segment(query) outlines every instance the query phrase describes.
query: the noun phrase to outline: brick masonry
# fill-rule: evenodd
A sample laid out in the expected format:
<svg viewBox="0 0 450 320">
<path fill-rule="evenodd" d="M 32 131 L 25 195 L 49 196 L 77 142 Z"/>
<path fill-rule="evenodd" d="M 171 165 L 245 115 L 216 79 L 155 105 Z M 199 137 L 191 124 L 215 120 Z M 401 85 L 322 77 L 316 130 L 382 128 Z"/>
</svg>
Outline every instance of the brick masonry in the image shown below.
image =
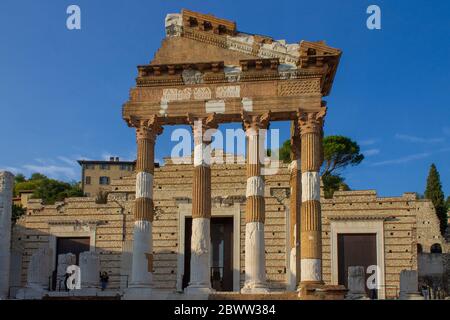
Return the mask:
<svg viewBox="0 0 450 320">
<path fill-rule="evenodd" d="M 13 229 L 13 246 L 23 248 L 23 254 L 21 272 L 23 285 L 26 280 L 26 271 L 31 255 L 38 247 L 51 245 L 52 230 L 61 225 L 75 230 L 88 227 L 95 230 L 95 246 L 101 261 L 101 269 L 110 273 L 110 287 L 119 288 L 124 282 L 127 262 L 122 261 L 122 251 L 132 239 L 135 178 L 130 176 L 112 182 L 107 204 L 96 204 L 94 198 L 69 198 L 64 202 L 44 207 L 38 199 L 29 202 L 27 215 L 21 218 Z M 323 279 L 327 285 L 331 283 L 331 267 L 330 220 L 335 219 L 356 219 L 366 221 L 383 216 L 386 297 L 396 297 L 399 290 L 399 274 L 402 269 L 417 269 L 417 244 L 421 244 L 426 252 L 434 242 L 443 245 L 444 252 L 448 252 L 448 246 L 439 233 L 438 223 L 431 203 L 426 200 L 418 200 L 414 194 L 406 193 L 399 197 L 379 198 L 374 190 L 362 191 L 337 191 L 332 199 L 322 199 L 322 241 Z M 190 202 L 192 198 L 192 188 L 193 166 L 186 164 L 174 164 L 168 158 L 164 167 L 155 168 L 154 187 L 154 197 L 155 213 L 153 227 L 154 272 L 153 277 L 156 288 L 175 290 L 177 278 L 177 255 L 179 240 L 179 203 Z M 284 290 L 287 284 L 289 229 L 287 223 L 289 219 L 289 171 L 287 165 L 282 164 L 277 175 L 264 176 L 266 185 L 265 198 L 266 209 L 265 230 L 266 264 L 268 285 L 273 289 Z M 228 207 L 232 210 L 233 202 L 240 202 L 240 269 L 240 282 L 242 287 L 244 280 L 245 202 L 246 188 L 246 168 L 244 164 L 213 164 L 211 168 L 212 212 L 217 207 Z"/>
</svg>

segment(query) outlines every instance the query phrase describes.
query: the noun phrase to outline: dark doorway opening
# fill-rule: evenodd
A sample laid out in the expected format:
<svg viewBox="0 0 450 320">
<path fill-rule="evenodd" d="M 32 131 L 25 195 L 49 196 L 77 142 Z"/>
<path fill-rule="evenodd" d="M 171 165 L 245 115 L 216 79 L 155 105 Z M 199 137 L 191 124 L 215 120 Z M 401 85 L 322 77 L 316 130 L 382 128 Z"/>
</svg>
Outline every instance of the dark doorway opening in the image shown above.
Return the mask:
<svg viewBox="0 0 450 320">
<path fill-rule="evenodd" d="M 211 217 L 211 287 L 217 291 L 233 291 L 233 217 Z M 192 218 L 186 218 L 185 225 L 184 271 L 182 287 L 184 289 L 189 285 L 190 277 L 191 240 L 192 230 Z"/>
<path fill-rule="evenodd" d="M 377 265 L 376 234 L 338 234 L 338 284 L 348 286 L 348 267 L 353 266 L 363 266 L 366 272 L 365 280 L 367 284 L 368 277 L 372 274 L 367 272 L 368 266 Z M 366 291 L 369 297 L 376 299 L 378 295 L 376 288 L 371 290 L 366 286 Z"/>
<path fill-rule="evenodd" d="M 56 243 L 56 256 L 54 270 L 52 276 L 52 286 L 53 290 L 56 290 L 57 283 L 57 277 L 56 272 L 58 264 L 58 256 L 61 254 L 73 253 L 76 257 L 76 265 L 79 265 L 79 254 L 86 251 L 90 251 L 90 237 L 58 237 Z"/>
</svg>

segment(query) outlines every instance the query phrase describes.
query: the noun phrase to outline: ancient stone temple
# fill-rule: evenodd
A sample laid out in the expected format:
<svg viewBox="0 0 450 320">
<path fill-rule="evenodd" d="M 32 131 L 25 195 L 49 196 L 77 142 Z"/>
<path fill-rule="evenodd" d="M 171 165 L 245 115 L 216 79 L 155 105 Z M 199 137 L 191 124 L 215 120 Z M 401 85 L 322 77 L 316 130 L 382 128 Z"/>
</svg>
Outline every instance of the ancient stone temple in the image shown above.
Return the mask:
<svg viewBox="0 0 450 320">
<path fill-rule="evenodd" d="M 330 199 L 324 199 L 321 191 L 319 170 L 322 163 L 322 140 L 327 109 L 324 99 L 330 92 L 342 52 L 321 42 L 302 41 L 292 44 L 265 36 L 239 32 L 235 22 L 184 10 L 179 14 L 169 14 L 165 22 L 166 36 L 151 62 L 138 67 L 136 86 L 131 89 L 129 99 L 123 106 L 123 120 L 136 131 L 137 156 L 136 169 L 132 175 L 112 181 L 106 203 L 96 203 L 95 198 L 72 198 L 46 207 L 38 200 L 29 201 L 27 214 L 14 227 L 13 242 L 17 248 L 22 248 L 22 263 L 13 267 L 13 271 L 22 275 L 21 286 L 26 286 L 27 267 L 35 262 L 34 254 L 43 248 L 53 254 L 46 270 L 41 270 L 39 279 L 56 272 L 60 255 L 75 254 L 89 274 L 82 276 L 91 288 L 96 288 L 95 277 L 99 270 L 109 274 L 108 290 L 126 299 L 188 298 L 197 297 L 210 298 L 222 292 L 243 296 L 286 294 L 286 298 L 343 298 L 349 284 L 359 295 L 380 298 L 398 298 L 401 270 L 418 270 L 418 244 L 438 243 L 446 250 L 445 240 L 440 236 L 431 203 L 406 192 L 402 197 L 379 198 L 374 191 L 339 191 Z M 164 127 L 190 125 L 193 138 L 193 153 L 183 158 L 166 158 L 163 166 L 155 166 L 155 144 Z M 292 162 L 288 164 L 268 161 L 264 148 L 267 129 L 273 121 L 291 121 Z M 242 123 L 247 146 L 245 155 L 226 154 L 218 150 L 211 152 L 212 134 L 226 123 Z M 376 272 L 374 292 L 362 292 L 362 284 Z M 51 296 L 57 285 L 49 283 L 47 294 Z M 432 221 L 433 227 L 426 229 L 422 221 Z M 348 269 L 356 266 L 359 271 L 349 276 Z M 365 254 L 346 254 L 353 251 Z"/>
<path fill-rule="evenodd" d="M 123 118 L 136 130 L 138 151 L 137 164 L 132 284 L 141 287 L 149 287 L 151 283 L 152 247 L 150 238 L 154 213 L 153 202 L 153 170 L 155 140 L 162 131 L 162 125 L 188 124 L 192 126 L 194 138 L 194 158 L 192 198 L 191 280 L 188 292 L 211 292 L 209 256 L 211 205 L 211 172 L 206 149 L 209 142 L 207 130 L 216 129 L 220 123 L 242 122 L 247 138 L 247 182 L 245 220 L 245 282 L 243 292 L 267 292 L 264 231 L 265 221 L 264 181 L 262 170 L 261 146 L 265 146 L 261 129 L 267 129 L 271 121 L 293 121 L 298 124 L 293 135 L 296 157 L 292 170 L 300 170 L 301 174 L 294 174 L 292 192 L 295 199 L 292 203 L 293 219 L 300 221 L 300 227 L 292 226 L 300 232 L 292 237 L 299 239 L 302 247 L 300 251 L 301 283 L 322 285 L 322 273 L 320 183 L 319 171 L 322 161 L 321 142 L 326 109 L 323 97 L 329 94 L 341 54 L 340 50 L 328 46 L 323 42 L 302 42 L 290 44 L 267 37 L 238 32 L 234 22 L 184 10 L 181 14 L 169 15 L 166 20 L 166 38 L 150 64 L 139 66 L 136 87 L 131 90 L 129 101 L 123 106 Z"/>
</svg>

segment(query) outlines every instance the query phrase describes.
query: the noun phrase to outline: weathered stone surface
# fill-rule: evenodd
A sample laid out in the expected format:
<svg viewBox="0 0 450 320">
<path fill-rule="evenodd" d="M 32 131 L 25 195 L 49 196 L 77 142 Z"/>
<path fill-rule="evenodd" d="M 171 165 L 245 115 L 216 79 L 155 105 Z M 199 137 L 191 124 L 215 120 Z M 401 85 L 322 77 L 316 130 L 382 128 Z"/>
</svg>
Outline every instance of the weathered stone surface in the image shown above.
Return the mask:
<svg viewBox="0 0 450 320">
<path fill-rule="evenodd" d="M 194 218 L 192 221 L 191 255 L 191 270 L 189 287 L 187 289 L 187 293 L 192 294 L 206 293 L 211 291 L 210 274 L 210 266 L 211 254 L 210 245 L 211 241 L 210 230 L 210 218 Z"/>
<path fill-rule="evenodd" d="M 323 257 L 322 266 L 323 278 L 326 283 L 331 283 L 330 219 L 371 219 L 375 217 L 386 216 L 384 224 L 385 264 L 385 285 L 399 288 L 401 269 L 417 268 L 413 262 L 417 243 L 423 243 L 424 251 L 429 249 L 428 244 L 439 236 L 438 226 L 423 224 L 422 221 L 432 221 L 435 214 L 427 200 L 413 200 L 409 195 L 392 198 L 379 198 L 374 191 L 337 191 L 332 199 L 321 199 L 322 207 L 322 243 Z M 114 182 L 110 187 L 113 195 L 129 195 L 102 205 L 95 203 L 95 199 L 67 199 L 63 206 L 66 212 L 63 216 L 52 206 L 42 206 L 37 200 L 29 210 L 30 214 L 19 220 L 13 234 L 13 242 L 24 246 L 24 254 L 33 254 L 38 247 L 49 241 L 48 235 L 51 224 L 78 220 L 82 223 L 89 221 L 108 221 L 97 226 L 95 243 L 97 252 L 102 252 L 101 269 L 111 272 L 109 288 L 119 288 L 121 281 L 126 284 L 129 267 L 120 272 L 120 267 L 108 264 L 109 259 L 121 259 L 123 234 L 126 241 L 132 241 L 134 224 L 132 215 L 135 183 L 135 178 L 131 177 Z M 157 274 L 153 279 L 155 288 L 176 289 L 177 263 L 171 268 L 155 262 L 167 256 L 176 254 L 179 244 L 179 218 L 178 199 L 189 202 L 192 198 L 192 165 L 176 165 L 168 162 L 165 166 L 155 169 L 154 186 L 155 218 L 153 232 L 154 269 Z M 269 192 L 265 197 L 266 206 L 265 233 L 265 258 L 268 284 L 271 289 L 285 290 L 288 276 L 284 269 L 288 269 L 286 252 L 286 210 Z M 237 164 L 213 164 L 211 168 L 212 184 L 212 197 L 221 196 L 221 201 L 213 202 L 213 206 L 226 206 L 228 202 L 241 201 L 240 250 L 241 288 L 244 284 L 245 215 L 243 211 L 245 207 L 246 180 L 245 165 Z M 265 176 L 266 189 L 283 187 L 289 188 L 289 172 L 287 166 L 283 164 L 276 176 Z M 398 291 L 386 289 L 386 298 L 397 298 Z M 27 259 L 25 255 L 22 267 L 22 278 L 26 281 Z M 412 231 L 417 226 L 418 231 L 423 230 L 420 240 Z M 27 234 L 22 233 L 26 224 Z"/>
<path fill-rule="evenodd" d="M 360 266 L 350 266 L 348 269 L 348 292 L 345 299 L 354 300 L 361 300 L 368 299 L 365 289 L 366 285 L 365 280 L 365 272 L 364 267 Z"/>
<path fill-rule="evenodd" d="M 13 174 L 6 172 L 0 172 L 0 300 L 3 299 L 8 298 L 9 292 L 10 268 L 10 253 L 11 231 L 12 198 L 13 186 Z"/>
<path fill-rule="evenodd" d="M 71 253 L 66 253 L 68 254 L 62 254 L 58 255 L 57 277 L 57 290 L 64 290 L 65 288 L 64 282 L 66 273 L 67 273 L 67 267 L 71 266 L 76 264 L 76 257 L 75 255 Z"/>
<path fill-rule="evenodd" d="M 47 247 L 40 247 L 31 257 L 30 262 L 28 266 L 27 281 L 27 287 L 38 290 L 48 290 L 49 284 L 50 283 L 51 267 L 50 268 L 53 253 L 51 249 Z"/>
<path fill-rule="evenodd" d="M 402 270 L 400 274 L 400 300 L 423 300 L 423 297 L 419 294 L 418 287 L 418 274 L 416 270 Z"/>
<path fill-rule="evenodd" d="M 81 274 L 81 289 L 92 288 L 98 288 L 99 286 L 100 265 L 100 261 L 98 253 L 90 251 L 80 253 L 79 259 L 79 263 Z"/>
</svg>

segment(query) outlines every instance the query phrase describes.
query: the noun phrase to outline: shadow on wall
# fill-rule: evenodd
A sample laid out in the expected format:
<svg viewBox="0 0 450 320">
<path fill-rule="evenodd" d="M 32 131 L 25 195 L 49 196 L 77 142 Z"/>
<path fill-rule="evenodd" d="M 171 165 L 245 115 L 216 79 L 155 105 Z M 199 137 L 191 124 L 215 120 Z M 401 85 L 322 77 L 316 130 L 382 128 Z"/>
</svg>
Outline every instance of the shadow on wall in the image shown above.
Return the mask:
<svg viewBox="0 0 450 320">
<path fill-rule="evenodd" d="M 79 256 L 81 252 L 92 250 L 98 253 L 100 262 L 100 272 L 107 271 L 109 278 L 108 289 L 119 291 L 126 289 L 131 281 L 131 268 L 133 240 L 119 241 L 122 246 L 115 251 L 105 250 L 100 247 L 86 247 L 85 237 L 56 237 L 52 234 L 29 228 L 17 224 L 13 227 L 12 238 L 12 250 L 9 298 L 15 298 L 21 289 L 37 285 L 46 293 L 54 291 L 65 291 L 64 282 L 58 274 L 58 265 L 62 266 L 58 261 L 58 254 L 76 253 L 76 264 L 79 265 Z M 153 280 L 155 288 L 176 292 L 177 280 L 177 266 L 180 259 L 184 261 L 184 255 L 180 256 L 177 252 L 168 250 L 160 250 L 154 254 L 154 266 Z M 48 258 L 44 264 L 45 257 L 39 257 L 39 268 L 33 268 L 33 272 L 29 272 L 29 268 L 33 255 L 40 254 L 44 256 L 48 253 Z M 56 249 L 51 248 L 52 238 L 56 238 Z M 64 245 L 57 239 L 66 239 L 70 240 Z M 68 247 L 67 243 L 70 243 L 76 247 Z"/>
<path fill-rule="evenodd" d="M 13 226 L 12 233 L 12 237 L 10 271 L 10 277 L 9 281 L 10 285 L 9 294 L 9 298 L 15 298 L 20 289 L 33 287 L 41 289 L 45 291 L 65 291 L 64 275 L 58 274 L 58 266 L 68 261 L 58 261 L 58 255 L 64 255 L 71 252 L 75 256 L 73 260 L 77 266 L 80 264 L 79 257 L 84 252 L 93 252 L 98 253 L 91 258 L 99 260 L 100 266 L 98 271 L 94 268 L 89 267 L 90 271 L 90 275 L 84 275 L 82 279 L 91 281 L 94 285 L 100 287 L 100 272 L 106 271 L 109 278 L 108 287 L 112 289 L 118 289 L 120 286 L 120 263 L 122 256 L 121 248 L 117 251 L 105 250 L 99 247 L 91 247 L 89 237 L 55 237 L 54 235 L 35 229 L 26 228 L 19 223 Z M 87 262 L 91 266 L 93 261 L 92 260 Z M 83 255 L 90 260 L 91 256 Z M 66 270 L 65 265 L 63 269 Z"/>
<path fill-rule="evenodd" d="M 440 244 L 433 244 L 430 250 L 430 253 L 424 253 L 419 250 L 418 255 L 418 263 L 419 281 L 420 285 L 423 285 L 431 288 L 435 291 L 442 289 L 449 293 L 448 287 L 449 273 L 449 267 L 448 263 L 449 259 L 449 254 L 443 253 Z"/>
</svg>

